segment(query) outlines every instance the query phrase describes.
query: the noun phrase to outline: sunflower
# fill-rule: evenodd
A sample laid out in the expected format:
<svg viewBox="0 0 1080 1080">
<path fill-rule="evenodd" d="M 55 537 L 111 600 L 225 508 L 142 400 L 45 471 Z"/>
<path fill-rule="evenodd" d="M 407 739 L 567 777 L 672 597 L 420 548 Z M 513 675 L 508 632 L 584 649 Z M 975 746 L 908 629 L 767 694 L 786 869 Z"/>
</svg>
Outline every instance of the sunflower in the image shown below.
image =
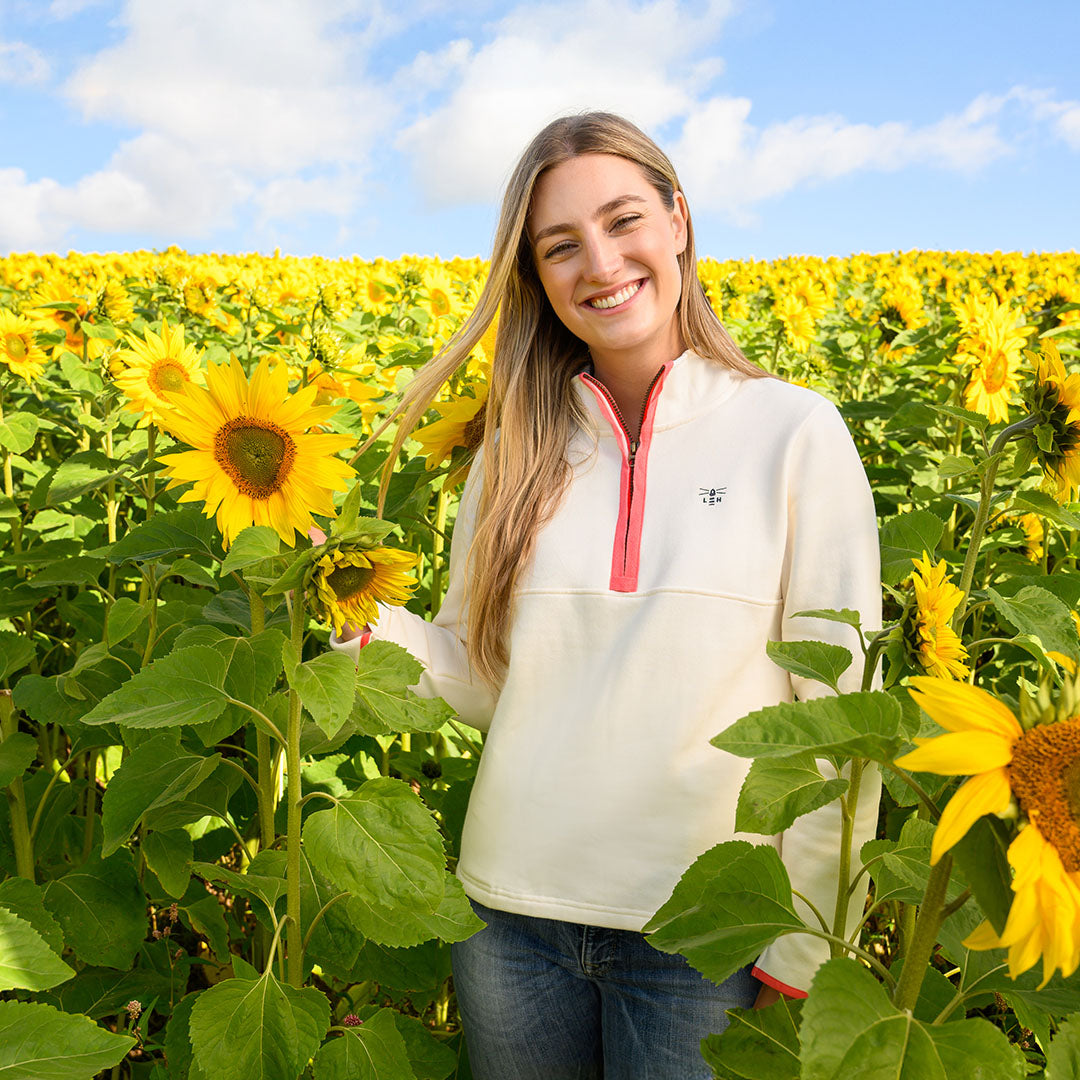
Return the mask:
<svg viewBox="0 0 1080 1080">
<path fill-rule="evenodd" d="M 34 325 L 29 319 L 5 309 L 0 309 L 0 362 L 28 382 L 32 382 L 42 371 L 46 360 L 44 352 L 36 343 L 34 335 Z"/>
<path fill-rule="evenodd" d="M 985 814 L 1005 815 L 1016 800 L 1024 823 L 1007 854 L 1016 874 L 1012 884 L 1014 898 L 1004 932 L 999 937 L 985 921 L 964 942 L 970 948 L 1008 947 L 1010 973 L 1014 978 L 1043 957 L 1044 984 L 1058 967 L 1067 977 L 1080 965 L 1080 832 L 1075 819 L 1076 796 L 1080 780 L 1080 714 L 1036 724 L 1025 730 L 1009 708 L 987 692 L 966 683 L 917 676 L 911 679 L 912 695 L 924 711 L 949 733 L 929 739 L 916 739 L 919 748 L 897 759 L 896 764 L 906 769 L 970 777 L 953 796 L 942 813 L 931 845 L 931 864 L 936 863 Z"/>
<path fill-rule="evenodd" d="M 924 550 L 922 559 L 912 559 L 916 570 L 912 575 L 916 604 L 910 618 L 905 620 L 901 632 L 910 660 L 918 667 L 933 676 L 949 679 L 967 677 L 969 669 L 965 663 L 967 652 L 961 640 L 950 626 L 952 616 L 963 597 L 962 591 L 946 579 L 948 571 L 945 559 L 934 566 Z"/>
<path fill-rule="evenodd" d="M 431 263 L 424 266 L 421 272 L 422 276 L 421 291 L 427 295 L 428 309 L 436 319 L 447 318 L 460 320 L 464 313 L 464 306 L 456 287 L 456 279 L 445 267 L 436 263 Z"/>
<path fill-rule="evenodd" d="M 335 517 L 331 492 L 343 489 L 354 470 L 334 455 L 354 443 L 351 436 L 306 432 L 310 427 L 324 423 L 336 410 L 336 406 L 313 406 L 319 388 L 312 384 L 290 395 L 286 365 L 281 363 L 272 371 L 264 358 L 249 381 L 235 356 L 228 365 L 209 365 L 205 389 L 190 382 L 179 392 L 164 392 L 175 410 L 164 417 L 164 427 L 194 449 L 160 456 L 170 480 L 167 489 L 193 481 L 194 487 L 179 498 L 181 502 L 203 501 L 206 517 L 215 514 L 226 548 L 243 528 L 255 524 L 273 527 L 286 544 L 294 545 L 294 531 L 306 535 L 314 513 Z"/>
<path fill-rule="evenodd" d="M 773 311 L 781 323 L 789 341 L 796 351 L 804 353 L 815 338 L 815 322 L 811 311 L 799 298 L 789 293 L 785 293 L 779 297 L 774 305 Z"/>
<path fill-rule="evenodd" d="M 1035 367 L 1036 375 L 1034 382 L 1024 393 L 1025 404 L 1040 424 L 1030 437 L 1035 441 L 1035 455 L 1047 478 L 1055 483 L 1059 500 L 1069 502 L 1080 492 L 1080 374 L 1067 375 L 1053 339 L 1043 339 L 1041 356 L 1030 351 L 1024 353 Z"/>
<path fill-rule="evenodd" d="M 420 444 L 426 460 L 425 469 L 435 469 L 450 457 L 455 447 L 461 446 L 474 450 L 481 440 L 483 429 L 483 410 L 488 394 L 487 382 L 477 381 L 472 386 L 475 397 L 457 397 L 447 403 L 439 403 L 435 407 L 441 419 L 418 429 L 412 433 L 412 438 Z"/>
<path fill-rule="evenodd" d="M 377 603 L 397 606 L 406 603 L 419 582 L 409 573 L 416 567 L 420 557 L 414 553 L 386 547 L 375 547 L 365 550 L 339 548 L 328 552 L 318 560 L 311 585 L 324 622 L 331 621 L 335 632 L 339 636 L 346 621 L 359 625 L 376 623 L 378 619 Z"/>
<path fill-rule="evenodd" d="M 126 411 L 142 414 L 137 426 L 145 427 L 153 423 L 161 427 L 164 416 L 174 408 L 164 394 L 182 390 L 190 382 L 202 384 L 204 380 L 199 364 L 203 351 L 184 341 L 184 328 L 181 324 L 171 328 L 163 316 L 160 336 L 146 327 L 142 340 L 128 334 L 126 338 L 128 347 L 115 354 L 109 361 L 115 382 L 128 399 L 124 407 Z"/>
</svg>

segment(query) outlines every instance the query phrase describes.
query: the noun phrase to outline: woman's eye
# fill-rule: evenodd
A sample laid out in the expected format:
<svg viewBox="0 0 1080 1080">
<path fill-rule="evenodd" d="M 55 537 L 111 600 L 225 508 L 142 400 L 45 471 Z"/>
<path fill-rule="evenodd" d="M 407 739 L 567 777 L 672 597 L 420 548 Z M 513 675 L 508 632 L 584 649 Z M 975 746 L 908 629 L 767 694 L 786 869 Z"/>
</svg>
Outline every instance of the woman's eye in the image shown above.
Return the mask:
<svg viewBox="0 0 1080 1080">
<path fill-rule="evenodd" d="M 613 229 L 621 229 L 626 227 L 641 219 L 641 214 L 628 214 L 617 219 L 612 226 Z"/>
<path fill-rule="evenodd" d="M 570 249 L 573 245 L 568 241 L 564 241 L 555 245 L 544 254 L 545 259 L 551 258 L 564 253 Z"/>
</svg>

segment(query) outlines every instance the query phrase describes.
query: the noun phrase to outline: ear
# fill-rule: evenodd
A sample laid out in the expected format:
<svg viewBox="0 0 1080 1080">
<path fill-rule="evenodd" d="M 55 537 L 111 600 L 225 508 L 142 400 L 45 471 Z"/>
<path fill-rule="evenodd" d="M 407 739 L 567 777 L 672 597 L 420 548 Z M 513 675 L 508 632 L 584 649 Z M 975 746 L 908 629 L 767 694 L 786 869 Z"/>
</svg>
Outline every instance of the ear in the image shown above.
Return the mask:
<svg viewBox="0 0 1080 1080">
<path fill-rule="evenodd" d="M 681 254 L 685 251 L 688 240 L 688 221 L 689 217 L 686 201 L 681 191 L 674 191 L 674 205 L 672 211 L 672 223 L 676 254 Z"/>
</svg>

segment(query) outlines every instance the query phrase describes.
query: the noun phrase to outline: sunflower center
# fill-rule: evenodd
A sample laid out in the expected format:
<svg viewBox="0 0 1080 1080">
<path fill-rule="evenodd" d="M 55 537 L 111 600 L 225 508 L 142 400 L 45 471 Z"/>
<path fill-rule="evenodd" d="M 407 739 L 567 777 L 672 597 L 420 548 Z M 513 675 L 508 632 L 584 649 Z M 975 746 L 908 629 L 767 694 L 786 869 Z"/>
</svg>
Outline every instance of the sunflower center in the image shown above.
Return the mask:
<svg viewBox="0 0 1080 1080">
<path fill-rule="evenodd" d="M 449 314 L 452 309 L 452 306 L 446 293 L 440 289 L 432 289 L 430 295 L 430 300 L 433 313 L 437 316 L 443 316 Z"/>
<path fill-rule="evenodd" d="M 4 347 L 5 351 L 10 358 L 14 360 L 21 360 L 25 358 L 28 351 L 26 343 L 22 335 L 12 333 L 5 336 Z"/>
<path fill-rule="evenodd" d="M 182 390 L 187 378 L 183 370 L 172 361 L 158 361 L 151 371 L 149 380 L 153 388 L 157 390 L 178 391 Z"/>
<path fill-rule="evenodd" d="M 296 457 L 296 444 L 286 431 L 273 422 L 242 416 L 229 420 L 219 428 L 215 435 L 214 458 L 241 492 L 255 499 L 265 499 L 280 489 L 290 472 Z"/>
<path fill-rule="evenodd" d="M 984 387 L 988 393 L 997 393 L 1002 389 L 1008 374 L 1008 366 L 1007 359 L 1004 354 L 999 352 L 984 365 L 983 379 Z"/>
<path fill-rule="evenodd" d="M 1014 746 L 1012 762 L 1008 767 L 1010 784 L 1021 805 L 1035 823 L 1043 837 L 1054 846 L 1067 872 L 1080 872 L 1080 827 L 1076 824 L 1080 814 L 1080 716 L 1066 721 L 1040 725 L 1024 733 Z"/>
<path fill-rule="evenodd" d="M 374 567 L 350 566 L 337 567 L 326 579 L 339 601 L 345 601 L 365 590 L 375 575 Z"/>
</svg>

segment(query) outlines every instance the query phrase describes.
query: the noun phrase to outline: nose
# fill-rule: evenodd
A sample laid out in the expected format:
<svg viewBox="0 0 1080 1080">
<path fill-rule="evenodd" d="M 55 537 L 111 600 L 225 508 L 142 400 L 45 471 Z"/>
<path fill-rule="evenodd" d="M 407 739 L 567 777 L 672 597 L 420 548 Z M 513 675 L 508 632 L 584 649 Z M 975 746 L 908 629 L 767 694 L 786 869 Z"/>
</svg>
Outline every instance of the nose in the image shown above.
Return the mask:
<svg viewBox="0 0 1080 1080">
<path fill-rule="evenodd" d="M 586 236 L 583 240 L 583 246 L 585 258 L 585 275 L 588 280 L 602 283 L 616 279 L 621 269 L 622 258 L 617 239 L 611 237 L 602 232 Z"/>
</svg>

